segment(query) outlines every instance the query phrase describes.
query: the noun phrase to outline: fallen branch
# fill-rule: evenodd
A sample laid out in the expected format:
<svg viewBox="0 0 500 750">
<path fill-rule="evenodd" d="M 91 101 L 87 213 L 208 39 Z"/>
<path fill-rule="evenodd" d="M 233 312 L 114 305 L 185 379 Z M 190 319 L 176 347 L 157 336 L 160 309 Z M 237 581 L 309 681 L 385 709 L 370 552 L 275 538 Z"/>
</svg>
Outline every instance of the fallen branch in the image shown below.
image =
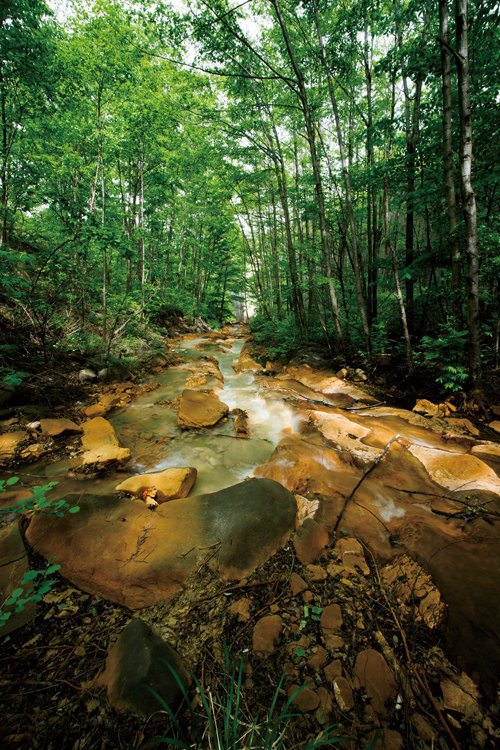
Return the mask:
<svg viewBox="0 0 500 750">
<path fill-rule="evenodd" d="M 358 489 L 368 476 L 381 461 L 388 452 L 392 443 L 400 436 L 399 432 L 391 439 L 380 456 L 375 461 L 371 467 L 366 471 L 345 501 L 334 528 L 333 533 L 333 542 L 336 542 L 336 532 L 344 513 L 350 499 L 351 500 Z"/>
</svg>

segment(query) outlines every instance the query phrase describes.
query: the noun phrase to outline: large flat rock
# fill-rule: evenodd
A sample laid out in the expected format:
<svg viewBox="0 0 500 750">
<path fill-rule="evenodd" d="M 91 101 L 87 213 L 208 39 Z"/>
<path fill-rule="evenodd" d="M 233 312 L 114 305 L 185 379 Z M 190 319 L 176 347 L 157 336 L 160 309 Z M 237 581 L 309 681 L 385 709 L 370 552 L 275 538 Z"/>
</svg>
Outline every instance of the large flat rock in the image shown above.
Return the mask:
<svg viewBox="0 0 500 750">
<path fill-rule="evenodd" d="M 229 410 L 228 406 L 220 401 L 217 396 L 190 389 L 185 389 L 182 394 L 178 416 L 178 424 L 183 429 L 195 429 L 213 426 L 228 414 Z"/>
<path fill-rule="evenodd" d="M 214 493 L 170 501 L 151 512 L 145 505 L 115 496 L 71 495 L 66 498 L 69 504 L 80 502 L 81 512 L 61 518 L 34 516 L 27 531 L 27 540 L 46 558 L 54 556 L 61 567 L 61 575 L 82 589 L 134 609 L 145 607 L 170 598 L 177 592 L 188 575 L 206 561 L 228 579 L 237 580 L 248 575 L 283 545 L 295 528 L 296 504 L 294 496 L 278 483 L 268 479 L 253 479 Z"/>
</svg>

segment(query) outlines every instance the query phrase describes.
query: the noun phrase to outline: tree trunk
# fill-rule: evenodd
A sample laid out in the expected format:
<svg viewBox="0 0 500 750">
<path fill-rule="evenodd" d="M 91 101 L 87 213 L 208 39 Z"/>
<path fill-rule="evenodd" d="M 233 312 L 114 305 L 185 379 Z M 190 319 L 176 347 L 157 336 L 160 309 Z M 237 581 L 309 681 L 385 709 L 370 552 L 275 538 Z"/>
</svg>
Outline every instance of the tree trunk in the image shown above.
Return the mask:
<svg viewBox="0 0 500 750">
<path fill-rule="evenodd" d="M 340 154 L 346 194 L 346 201 L 351 235 L 352 251 L 352 258 L 358 307 L 368 355 L 371 356 L 371 343 L 370 332 L 363 294 L 360 265 L 359 263 L 357 237 L 348 165 L 345 153 L 342 129 L 331 75 L 321 30 L 317 1 L 313 1 L 317 34 L 321 52 L 323 64 L 326 73 L 330 98 L 336 126 L 337 137 Z"/>
<path fill-rule="evenodd" d="M 449 42 L 448 9 L 448 0 L 439 0 L 439 12 L 441 53 L 443 113 L 442 117 L 443 127 L 443 167 L 450 242 L 452 275 L 451 282 L 452 304 L 454 325 L 455 331 L 461 331 L 463 325 L 461 295 L 461 260 L 460 241 L 457 230 L 458 218 L 453 169 L 452 124 L 452 101 L 450 53 L 448 48 Z"/>
<path fill-rule="evenodd" d="M 465 238 L 467 266 L 469 356 L 470 373 L 475 390 L 482 390 L 482 377 L 480 335 L 479 290 L 479 263 L 476 201 L 471 179 L 472 163 L 472 126 L 470 96 L 470 80 L 468 50 L 467 0 L 455 0 L 456 37 L 460 126 L 460 183 L 462 202 L 462 210 L 465 226 Z"/>
<path fill-rule="evenodd" d="M 307 91 L 304 78 L 296 60 L 286 25 L 279 6 L 278 0 L 270 0 L 275 10 L 290 61 L 296 77 L 299 90 L 299 97 L 304 117 L 315 183 L 315 187 L 317 198 L 321 240 L 325 270 L 325 274 L 327 278 L 339 349 L 343 354 L 345 350 L 345 343 L 341 324 L 337 297 L 332 275 L 330 251 L 326 221 L 324 195 L 320 167 L 316 151 L 315 130 L 307 97 Z"/>
</svg>

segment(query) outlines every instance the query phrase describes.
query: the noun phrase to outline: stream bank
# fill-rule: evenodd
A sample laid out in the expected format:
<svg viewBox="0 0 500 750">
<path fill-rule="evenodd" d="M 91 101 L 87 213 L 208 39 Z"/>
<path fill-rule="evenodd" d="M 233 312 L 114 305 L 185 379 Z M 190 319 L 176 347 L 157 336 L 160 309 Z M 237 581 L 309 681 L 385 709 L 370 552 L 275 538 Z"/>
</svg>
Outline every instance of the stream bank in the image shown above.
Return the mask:
<svg viewBox="0 0 500 750">
<path fill-rule="evenodd" d="M 159 385 L 108 417 L 123 450 L 130 450 L 133 473 L 160 471 L 177 465 L 197 468 L 197 480 L 187 499 L 231 487 L 251 475 L 273 481 L 289 490 L 298 507 L 297 528 L 286 547 L 230 584 L 220 576 L 223 547 L 202 555 L 161 599 L 161 591 L 141 614 L 178 651 L 195 674 L 206 673 L 218 685 L 222 642 L 233 643 L 232 656 L 250 653 L 245 687 L 249 702 L 269 706 L 269 679 L 276 685 L 288 659 L 294 662 L 284 689 L 312 680 L 293 742 L 325 725 L 319 719 L 342 719 L 366 743 L 376 725 L 386 728 L 385 747 L 398 747 L 410 737 L 420 748 L 451 740 L 429 696 L 444 700 L 445 722 L 466 747 L 495 747 L 497 710 L 498 618 L 496 592 L 498 543 L 494 514 L 499 511 L 498 444 L 473 438 L 458 427 L 395 407 L 380 406 L 357 385 L 300 364 L 272 377 L 254 368 L 245 352 L 236 364 L 234 353 L 213 351 L 223 344 L 188 339 L 188 355 L 217 355 L 225 383 L 213 377 L 197 388 L 216 392 L 220 401 L 248 412 L 252 440 L 235 439 L 231 418 L 201 435 L 179 430 L 176 412 L 157 402 L 176 400 L 203 360 L 153 374 Z M 118 606 L 107 605 L 90 574 L 75 590 L 61 579 L 58 590 L 59 603 L 46 601 L 30 627 L 34 630 L 67 610 L 66 633 L 59 633 L 48 662 L 49 690 L 59 690 L 57 643 L 63 644 L 75 626 L 83 633 L 93 616 L 105 628 L 107 609 L 116 613 L 109 629 L 116 636 L 128 608 L 137 609 L 129 594 L 134 574 L 124 575 L 124 568 L 148 568 L 148 559 L 131 563 L 110 544 L 103 574 L 118 583 Z M 105 498 L 124 476 L 66 477 L 73 468 L 64 464 L 65 478 L 57 493 L 91 493 Z M 377 659 L 366 651 L 382 653 L 388 671 L 379 690 L 390 690 L 380 705 L 356 672 L 357 659 Z M 130 507 L 145 524 L 187 501 L 174 500 L 151 512 L 141 502 L 120 497 L 118 508 Z M 64 550 L 58 549 L 58 532 L 68 520 L 62 518 L 45 537 L 47 557 L 55 554 L 66 578 Z M 4 643 L 12 657 L 23 643 L 29 650 L 26 660 L 36 657 L 36 646 L 18 630 Z M 364 548 L 342 552 L 344 538 L 360 540 Z M 338 606 L 337 616 L 329 625 L 321 622 L 324 610 Z M 94 641 L 96 655 L 106 652 L 114 639 Z M 101 692 L 91 690 L 94 714 L 102 704 Z M 189 526 L 182 536 L 181 557 L 189 547 Z M 151 534 L 142 546 L 146 555 L 157 543 Z M 112 711 L 105 709 L 103 721 L 116 729 Z M 428 694 L 419 668 L 427 667 Z M 240 588 L 242 594 L 232 611 L 230 602 Z M 256 648 L 256 629 L 267 648 Z M 428 569 L 438 587 L 428 581 L 422 585 Z M 265 639 L 267 632 L 280 625 L 274 637 Z M 158 567 L 150 566 L 151 578 L 158 576 Z M 394 572 L 394 563 L 400 557 L 403 566 Z M 93 533 L 85 557 L 91 557 Z M 68 703 L 81 706 L 82 697 Z"/>
</svg>

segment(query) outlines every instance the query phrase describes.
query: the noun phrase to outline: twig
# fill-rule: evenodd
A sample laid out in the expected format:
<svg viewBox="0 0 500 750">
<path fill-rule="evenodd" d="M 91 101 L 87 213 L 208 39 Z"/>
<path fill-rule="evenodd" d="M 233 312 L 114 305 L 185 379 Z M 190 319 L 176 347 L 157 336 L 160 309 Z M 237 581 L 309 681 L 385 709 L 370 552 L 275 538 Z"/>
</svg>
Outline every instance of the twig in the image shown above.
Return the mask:
<svg viewBox="0 0 500 750">
<path fill-rule="evenodd" d="M 348 503 L 353 497 L 360 486 L 373 470 L 381 461 L 388 452 L 392 443 L 400 437 L 399 432 L 391 439 L 380 456 L 375 461 L 371 467 L 366 471 L 345 501 L 342 509 L 339 515 L 333 531 L 333 538 L 332 543 L 336 541 L 336 532 L 344 513 Z"/>
</svg>

